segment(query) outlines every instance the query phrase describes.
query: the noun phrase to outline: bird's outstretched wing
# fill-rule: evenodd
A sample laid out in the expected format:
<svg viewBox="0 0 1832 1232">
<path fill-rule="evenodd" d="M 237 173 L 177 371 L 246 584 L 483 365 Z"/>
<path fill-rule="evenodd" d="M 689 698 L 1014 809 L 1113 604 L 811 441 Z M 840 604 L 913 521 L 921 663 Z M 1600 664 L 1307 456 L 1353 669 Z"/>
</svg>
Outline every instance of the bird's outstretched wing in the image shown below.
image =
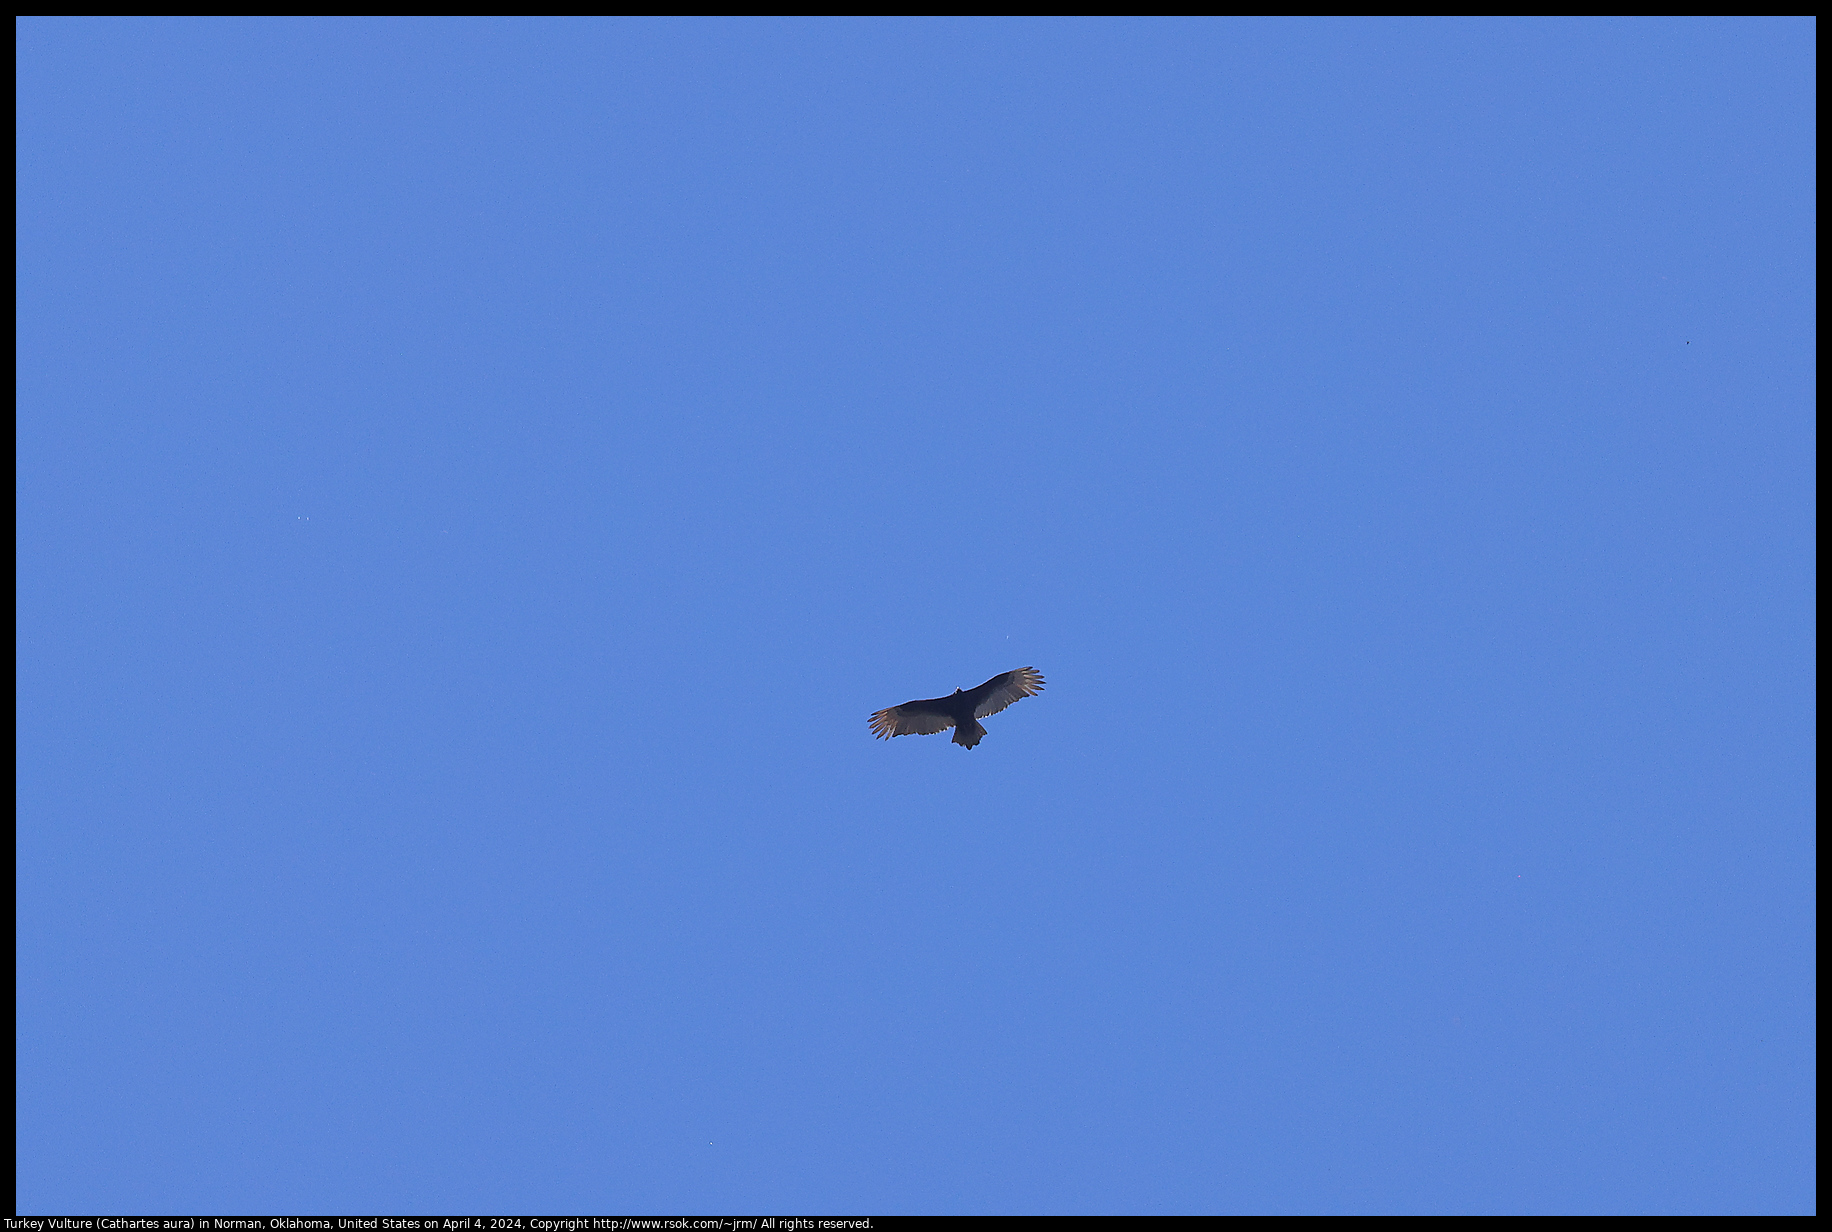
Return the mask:
<svg viewBox="0 0 1832 1232">
<path fill-rule="evenodd" d="M 934 734 L 954 726 L 954 719 L 943 707 L 947 699 L 924 699 L 909 702 L 873 713 L 870 720 L 871 729 L 878 738 L 886 739 L 907 734 Z"/>
<path fill-rule="evenodd" d="M 1016 701 L 1040 693 L 1044 687 L 1044 677 L 1033 667 L 1024 667 L 996 676 L 970 692 L 976 696 L 973 712 L 976 719 L 997 713 Z"/>
</svg>

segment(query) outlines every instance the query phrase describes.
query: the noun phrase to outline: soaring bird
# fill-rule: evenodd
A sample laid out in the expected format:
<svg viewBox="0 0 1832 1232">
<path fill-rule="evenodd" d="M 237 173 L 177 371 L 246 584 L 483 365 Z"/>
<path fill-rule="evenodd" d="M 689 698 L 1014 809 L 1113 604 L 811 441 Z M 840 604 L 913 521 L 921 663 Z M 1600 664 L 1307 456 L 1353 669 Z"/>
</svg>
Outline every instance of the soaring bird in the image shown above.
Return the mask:
<svg viewBox="0 0 1832 1232">
<path fill-rule="evenodd" d="M 876 712 L 871 716 L 870 726 L 876 736 L 884 739 L 907 734 L 933 734 L 954 727 L 953 742 L 971 750 L 987 732 L 977 720 L 1001 711 L 1014 702 L 1041 692 L 1044 687 L 1044 678 L 1034 667 L 1025 667 L 1003 673 L 970 690 L 957 689 L 950 696 L 912 701 Z"/>
</svg>

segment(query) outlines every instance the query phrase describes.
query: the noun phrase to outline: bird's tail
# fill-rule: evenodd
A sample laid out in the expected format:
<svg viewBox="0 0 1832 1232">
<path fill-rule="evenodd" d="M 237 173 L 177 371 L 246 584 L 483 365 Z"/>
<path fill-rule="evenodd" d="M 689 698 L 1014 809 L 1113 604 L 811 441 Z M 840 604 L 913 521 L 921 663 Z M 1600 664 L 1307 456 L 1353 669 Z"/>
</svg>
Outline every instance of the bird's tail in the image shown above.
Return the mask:
<svg viewBox="0 0 1832 1232">
<path fill-rule="evenodd" d="M 953 742 L 969 749 L 973 748 L 986 733 L 986 729 L 976 720 L 969 720 L 965 725 L 956 723 L 953 738 Z"/>
</svg>

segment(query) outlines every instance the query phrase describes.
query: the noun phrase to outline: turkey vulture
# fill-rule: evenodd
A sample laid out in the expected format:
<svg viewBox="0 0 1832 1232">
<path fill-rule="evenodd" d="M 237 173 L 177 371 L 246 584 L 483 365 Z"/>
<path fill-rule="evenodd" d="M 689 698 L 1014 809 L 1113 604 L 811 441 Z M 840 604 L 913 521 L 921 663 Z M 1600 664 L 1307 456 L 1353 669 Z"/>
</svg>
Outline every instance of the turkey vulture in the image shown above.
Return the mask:
<svg viewBox="0 0 1832 1232">
<path fill-rule="evenodd" d="M 1041 693 L 1045 679 L 1031 666 L 999 674 L 970 691 L 958 689 L 950 696 L 912 701 L 877 712 L 871 716 L 870 726 L 876 736 L 884 739 L 907 734 L 932 734 L 954 727 L 953 742 L 972 749 L 987 732 L 976 720 L 1001 711 L 1015 701 Z"/>
</svg>

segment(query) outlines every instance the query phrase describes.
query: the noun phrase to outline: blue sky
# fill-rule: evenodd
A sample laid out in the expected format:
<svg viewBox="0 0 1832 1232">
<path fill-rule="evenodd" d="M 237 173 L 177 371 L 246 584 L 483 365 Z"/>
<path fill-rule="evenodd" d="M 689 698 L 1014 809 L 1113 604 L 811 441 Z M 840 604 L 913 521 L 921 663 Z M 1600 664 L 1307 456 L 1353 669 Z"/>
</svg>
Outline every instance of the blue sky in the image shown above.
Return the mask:
<svg viewBox="0 0 1832 1232">
<path fill-rule="evenodd" d="M 1814 24 L 1810 21 L 24 21 L 18 31 L 18 1209 L 23 1213 L 1811 1213 L 1814 1203 Z M 972 753 L 936 737 L 872 741 L 868 713 L 1034 663 L 1049 689 L 995 717 Z"/>
</svg>

